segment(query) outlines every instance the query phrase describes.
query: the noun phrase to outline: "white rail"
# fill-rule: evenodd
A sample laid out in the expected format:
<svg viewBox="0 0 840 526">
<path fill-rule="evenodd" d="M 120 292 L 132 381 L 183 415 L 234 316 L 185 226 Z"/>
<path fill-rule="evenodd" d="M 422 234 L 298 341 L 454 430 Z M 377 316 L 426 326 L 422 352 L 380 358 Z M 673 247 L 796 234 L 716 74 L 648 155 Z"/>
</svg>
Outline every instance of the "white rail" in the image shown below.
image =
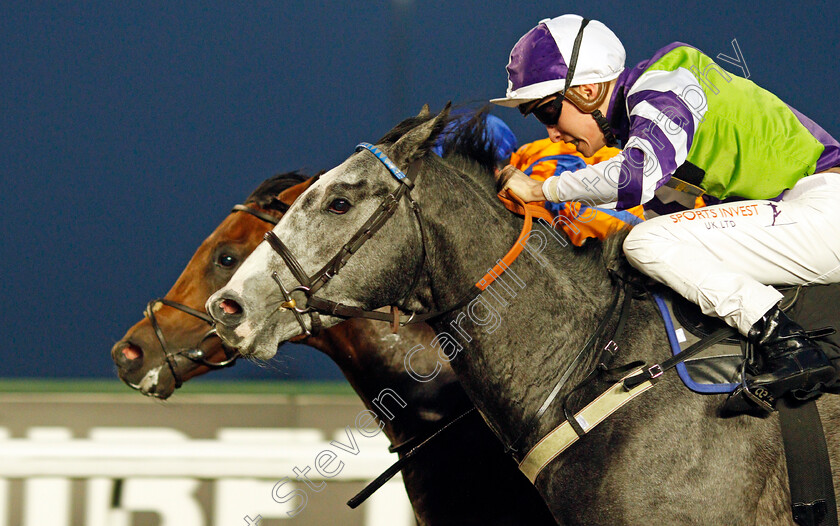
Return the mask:
<svg viewBox="0 0 840 526">
<path fill-rule="evenodd" d="M 308 477 L 313 480 L 327 480 L 362 481 L 374 478 L 398 459 L 387 451 L 388 442 L 381 437 L 365 438 L 352 431 L 340 433 L 331 441 L 326 441 L 318 430 L 300 429 L 286 431 L 264 430 L 222 430 L 219 439 L 188 439 L 181 434 L 168 429 L 93 429 L 90 439 L 66 439 L 37 430 L 31 438 L 22 439 L 0 438 L 0 477 L 10 478 L 49 477 L 170 477 L 215 478 L 280 478 L 294 474 L 294 469 L 311 466 Z M 322 461 L 335 454 L 335 459 L 322 470 L 313 465 L 320 454 L 332 451 Z M 330 476 L 319 475 L 320 470 Z"/>
<path fill-rule="evenodd" d="M 140 442 L 125 442 L 118 444 L 105 444 L 93 440 L 77 439 L 65 442 L 35 442 L 24 439 L 0 440 L 0 477 L 10 478 L 47 477 L 170 477 L 215 478 L 280 478 L 294 474 L 293 469 L 313 466 L 308 477 L 314 480 L 368 480 L 377 476 L 398 458 L 384 450 L 368 451 L 363 449 L 355 454 L 338 450 L 327 442 L 303 445 L 297 444 L 250 444 L 242 446 L 216 440 L 192 440 L 183 444 L 173 443 L 152 444 Z M 331 477 L 319 476 L 313 464 L 318 455 L 329 450 L 336 453 L 335 464 L 343 464 L 338 473 Z M 338 470 L 337 466 L 329 465 L 329 471 Z"/>
<path fill-rule="evenodd" d="M 221 429 L 215 439 L 191 439 L 173 429 L 127 428 L 94 428 L 87 438 L 72 438 L 68 430 L 60 428 L 30 428 L 27 438 L 12 438 L 0 427 L 0 526 L 8 525 L 8 483 L 1 479 L 24 479 L 23 525 L 68 526 L 71 514 L 71 479 L 86 479 L 86 526 L 129 525 L 131 510 L 155 510 L 164 526 L 193 526 L 247 524 L 244 517 L 287 518 L 297 507 L 301 513 L 327 504 L 319 491 L 334 481 L 367 481 L 376 477 L 397 459 L 387 452 L 387 442 L 382 435 L 368 439 L 353 429 L 340 430 L 330 441 L 317 429 L 270 430 L 262 429 Z M 404 525 L 413 524 L 413 515 L 400 479 L 390 483 L 358 512 L 364 515 L 364 526 Z M 213 480 L 213 503 L 210 523 L 206 523 L 196 491 L 200 478 Z M 122 479 L 120 505 L 112 506 L 115 482 Z M 42 506 L 47 500 L 54 505 Z"/>
</svg>

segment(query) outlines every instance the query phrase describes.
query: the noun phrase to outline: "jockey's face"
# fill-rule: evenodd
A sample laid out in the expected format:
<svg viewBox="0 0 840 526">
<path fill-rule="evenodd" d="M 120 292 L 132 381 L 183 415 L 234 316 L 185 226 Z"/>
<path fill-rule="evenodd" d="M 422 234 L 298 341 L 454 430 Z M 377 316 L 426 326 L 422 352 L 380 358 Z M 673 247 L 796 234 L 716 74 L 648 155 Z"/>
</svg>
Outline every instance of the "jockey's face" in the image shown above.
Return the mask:
<svg viewBox="0 0 840 526">
<path fill-rule="evenodd" d="M 580 153 L 586 157 L 590 157 L 607 144 L 604 135 L 591 115 L 582 112 L 567 100 L 563 100 L 563 109 L 556 125 L 546 127 L 548 136 L 553 143 L 563 141 L 573 144 Z"/>
<path fill-rule="evenodd" d="M 563 141 L 573 144 L 580 153 L 586 157 L 590 157 L 607 144 L 603 133 L 592 116 L 579 110 L 576 106 L 566 99 L 562 103 L 562 110 L 555 125 L 546 125 L 548 136 L 553 143 Z M 585 98 L 594 97 L 597 93 L 597 86 L 592 84 L 570 88 L 577 91 Z M 534 108 L 538 108 L 552 103 L 557 96 L 552 95 L 540 101 Z M 606 107 L 601 109 L 602 113 L 606 113 Z M 606 100 L 604 106 L 609 104 Z"/>
</svg>

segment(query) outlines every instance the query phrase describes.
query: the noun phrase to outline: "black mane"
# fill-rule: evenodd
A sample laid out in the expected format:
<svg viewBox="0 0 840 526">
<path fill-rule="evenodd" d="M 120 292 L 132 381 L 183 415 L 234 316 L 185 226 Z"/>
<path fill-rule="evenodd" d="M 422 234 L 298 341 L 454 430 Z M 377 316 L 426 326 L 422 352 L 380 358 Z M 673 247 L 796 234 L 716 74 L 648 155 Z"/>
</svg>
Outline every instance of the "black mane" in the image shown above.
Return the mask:
<svg viewBox="0 0 840 526">
<path fill-rule="evenodd" d="M 455 128 L 445 129 L 442 133 L 443 159 L 455 155 L 469 159 L 476 163 L 484 169 L 492 172 L 496 167 L 497 152 L 500 146 L 487 124 L 487 118 L 490 108 L 489 104 L 468 113 L 460 113 L 449 119 L 457 123 Z"/>
<path fill-rule="evenodd" d="M 490 106 L 486 105 L 477 110 L 461 111 L 449 115 L 437 124 L 427 140 L 419 149 L 429 151 L 439 140 L 443 150 L 442 158 L 447 159 L 456 155 L 476 163 L 483 169 L 491 171 L 495 168 L 498 145 L 486 123 L 486 118 L 489 113 Z M 377 141 L 377 144 L 392 144 L 412 129 L 434 118 L 434 113 L 426 116 L 418 116 L 407 118 L 398 124 Z"/>
<path fill-rule="evenodd" d="M 278 174 L 262 182 L 248 197 L 245 201 L 245 204 L 253 203 L 264 209 L 285 212 L 289 207 L 278 200 L 277 195 L 283 191 L 307 180 L 310 176 L 294 171 L 285 173 Z"/>
</svg>

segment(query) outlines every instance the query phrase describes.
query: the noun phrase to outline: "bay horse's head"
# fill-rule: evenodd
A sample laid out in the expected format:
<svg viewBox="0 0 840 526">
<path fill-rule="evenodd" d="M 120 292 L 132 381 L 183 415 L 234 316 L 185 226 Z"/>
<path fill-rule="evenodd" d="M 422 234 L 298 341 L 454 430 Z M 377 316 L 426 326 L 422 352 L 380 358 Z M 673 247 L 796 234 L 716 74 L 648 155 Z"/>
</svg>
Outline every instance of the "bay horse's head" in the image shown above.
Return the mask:
<svg viewBox="0 0 840 526">
<path fill-rule="evenodd" d="M 466 191 L 459 178 L 436 177 L 442 184 L 429 185 L 432 177 L 452 172 L 453 167 L 430 150 L 450 119 L 448 107 L 438 115 L 422 114 L 401 123 L 373 146 L 364 142 L 350 158 L 327 173 L 303 193 L 269 235 L 222 289 L 209 298 L 206 309 L 216 321 L 217 334 L 243 354 L 266 360 L 275 354 L 279 343 L 321 327 L 334 325 L 353 315 L 354 310 L 370 311 L 394 305 L 404 312 L 423 312 L 435 309 L 440 301 L 429 285 L 435 258 L 446 256 L 429 252 L 425 239 L 438 227 L 435 208 L 418 204 L 440 193 L 460 194 Z M 458 132 L 456 140 L 462 143 L 489 141 L 481 132 Z M 489 154 L 485 173 L 492 174 L 494 145 L 483 146 Z M 485 175 L 487 201 L 494 195 L 492 176 Z"/>
<path fill-rule="evenodd" d="M 236 353 L 224 345 L 211 329 L 211 321 L 202 307 L 210 294 L 225 284 L 294 200 L 311 182 L 303 175 L 296 173 L 285 173 L 266 180 L 248 197 L 243 205 L 238 205 L 200 246 L 166 296 L 148 303 L 143 319 L 134 325 L 112 348 L 111 353 L 119 376 L 125 383 L 147 395 L 163 399 L 169 397 L 182 382 L 213 369 L 234 364 Z"/>
</svg>

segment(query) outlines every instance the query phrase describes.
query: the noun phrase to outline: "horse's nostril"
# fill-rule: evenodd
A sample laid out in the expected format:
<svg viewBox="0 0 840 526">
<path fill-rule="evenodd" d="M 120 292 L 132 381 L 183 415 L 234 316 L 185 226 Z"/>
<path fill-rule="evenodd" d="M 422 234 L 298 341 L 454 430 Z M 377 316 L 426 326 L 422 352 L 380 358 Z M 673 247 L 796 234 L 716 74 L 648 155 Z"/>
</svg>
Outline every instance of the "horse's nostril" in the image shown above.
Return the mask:
<svg viewBox="0 0 840 526">
<path fill-rule="evenodd" d="M 120 372 L 121 377 L 126 374 L 135 372 L 142 368 L 144 360 L 144 352 L 141 346 L 137 344 L 122 340 L 116 344 L 112 349 L 111 354 L 115 364 Z"/>
<path fill-rule="evenodd" d="M 230 299 L 223 299 L 219 304 L 220 307 L 226 314 L 231 315 L 240 314 L 242 311 L 242 307 L 236 302 Z"/>
<path fill-rule="evenodd" d="M 229 291 L 223 295 L 218 292 L 209 298 L 206 305 L 209 313 L 213 319 L 217 329 L 224 327 L 232 328 L 236 327 L 244 316 L 245 309 L 244 304 L 236 293 Z"/>
<path fill-rule="evenodd" d="M 143 354 L 142 349 L 135 345 L 131 344 L 127 344 L 121 351 L 124 358 L 129 361 L 133 361 L 142 358 Z"/>
</svg>

